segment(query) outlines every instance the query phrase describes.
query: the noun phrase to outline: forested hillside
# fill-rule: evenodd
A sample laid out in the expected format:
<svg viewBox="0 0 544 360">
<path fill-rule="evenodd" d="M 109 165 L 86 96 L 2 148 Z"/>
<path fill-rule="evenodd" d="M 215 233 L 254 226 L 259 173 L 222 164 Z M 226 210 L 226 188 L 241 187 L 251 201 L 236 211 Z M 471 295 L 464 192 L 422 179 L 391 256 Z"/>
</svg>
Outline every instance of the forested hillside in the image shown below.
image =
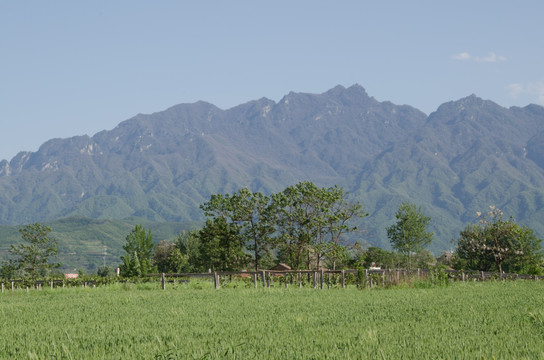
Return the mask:
<svg viewBox="0 0 544 360">
<path fill-rule="evenodd" d="M 380 102 L 369 96 L 360 85 L 347 88 L 338 86 L 322 94 L 290 93 L 278 102 L 262 98 L 224 111 L 206 102 L 178 105 L 157 113 L 137 116 L 121 123 L 114 129 L 87 136 L 51 140 L 43 144 L 37 152 L 22 152 L 9 161 L 0 161 L 0 223 L 10 225 L 52 220 L 75 215 L 99 219 L 118 219 L 137 217 L 156 222 L 202 221 L 204 217 L 199 207 L 215 193 L 231 193 L 243 187 L 269 194 L 301 181 L 311 181 L 320 186 L 340 185 L 371 214 L 360 226 L 366 231 L 358 235 L 362 241 L 373 245 L 388 246 L 385 227 L 391 224 L 398 205 L 405 200 L 421 205 L 424 212 L 432 218 L 431 228 L 436 234 L 431 250 L 437 251 L 451 248 L 449 241 L 469 222 L 474 221 L 474 213 L 494 204 L 520 222 L 534 228 L 541 238 L 544 232 L 544 108 L 536 105 L 508 109 L 474 96 L 443 104 L 429 116 L 411 106 Z"/>
</svg>

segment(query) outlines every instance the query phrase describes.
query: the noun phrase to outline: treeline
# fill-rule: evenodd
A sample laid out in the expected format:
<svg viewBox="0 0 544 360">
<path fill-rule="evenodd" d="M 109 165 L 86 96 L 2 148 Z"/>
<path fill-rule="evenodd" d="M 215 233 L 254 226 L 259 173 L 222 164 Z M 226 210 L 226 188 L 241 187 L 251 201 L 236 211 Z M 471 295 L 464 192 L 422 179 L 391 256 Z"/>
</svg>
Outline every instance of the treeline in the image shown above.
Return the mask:
<svg viewBox="0 0 544 360">
<path fill-rule="evenodd" d="M 345 235 L 358 230 L 352 224 L 356 219 L 368 216 L 359 203 L 351 203 L 346 200 L 346 193 L 339 187 L 319 188 L 310 182 L 303 182 L 287 188 L 282 192 L 268 196 L 243 189 L 233 194 L 213 194 L 209 201 L 201 206 L 207 217 L 206 225 L 201 229 L 182 233 L 173 242 L 161 241 L 154 247 L 154 256 L 136 273 L 127 265 L 141 255 L 131 247 L 125 249 L 126 253 L 120 273 L 129 276 L 146 271 L 149 266 L 154 266 L 153 271 L 169 273 L 182 272 L 230 271 L 246 269 L 269 269 L 279 263 L 286 263 L 294 269 L 337 269 L 378 267 L 392 269 L 427 269 L 438 266 L 459 270 L 495 271 L 525 274 L 542 275 L 544 268 L 541 240 L 537 238 L 532 229 L 516 223 L 513 218 L 504 219 L 501 211 L 491 206 L 487 213 L 477 212 L 476 224 L 469 224 L 460 232 L 454 252 L 444 252 L 436 258 L 425 248 L 432 242 L 434 234 L 427 229 L 432 219 L 414 204 L 405 202 L 401 203 L 395 216 L 396 222 L 386 228 L 393 251 L 374 247 L 365 248 L 358 242 L 347 243 Z M 152 241 L 148 232 L 145 249 L 140 252 L 149 256 L 153 250 Z M 138 227 L 134 230 L 144 239 L 144 231 Z M 127 245 L 134 242 L 127 237 Z"/>
<path fill-rule="evenodd" d="M 358 230 L 352 223 L 368 215 L 359 203 L 346 201 L 347 194 L 339 187 L 320 188 L 309 182 L 301 182 L 269 196 L 243 189 L 231 194 L 216 194 L 200 207 L 208 219 L 202 228 L 180 233 L 173 241 L 164 240 L 155 244 L 151 232 L 138 224 L 126 237 L 125 253 L 121 258 L 120 275 L 124 277 L 137 277 L 159 272 L 170 273 L 269 269 L 281 262 L 287 264 L 293 269 L 337 269 L 378 267 L 383 268 L 429 268 L 440 266 L 460 270 L 496 271 L 512 273 L 542 275 L 544 267 L 541 242 L 530 228 L 517 224 L 513 218 L 505 219 L 501 210 L 491 207 L 487 213 L 477 213 L 476 222 L 468 225 L 460 231 L 458 239 L 454 240 L 455 252 L 444 252 L 436 258 L 425 248 L 432 242 L 434 234 L 427 230 L 432 217 L 423 214 L 421 208 L 411 203 L 401 203 L 395 216 L 397 221 L 386 229 L 393 251 L 373 247 L 365 248 L 358 242 L 347 242 L 347 235 Z M 32 224 L 20 229 L 24 243 L 10 247 L 11 258 L 2 264 L 0 275 L 4 278 L 25 277 L 36 278 L 50 274 L 60 265 L 50 261 L 57 252 L 56 241 L 49 236 L 51 229 L 40 224 Z M 115 275 L 113 268 L 101 267 L 96 274 L 103 277 Z"/>
<path fill-rule="evenodd" d="M 243 189 L 231 194 L 213 194 L 209 201 L 200 206 L 207 217 L 205 225 L 200 229 L 182 233 L 173 242 L 160 241 L 153 250 L 151 234 L 137 226 L 127 238 L 126 251 L 120 270 L 122 275 L 130 276 L 147 273 L 154 265 L 159 272 L 182 272 L 223 271 L 247 269 L 267 269 L 281 262 L 288 264 L 294 269 L 334 268 L 347 266 L 351 259 L 351 247 L 344 243 L 344 235 L 357 230 L 352 224 L 353 220 L 367 216 L 358 202 L 353 203 L 346 201 L 346 193 L 339 187 L 320 188 L 309 182 L 301 182 L 269 196 Z"/>
</svg>

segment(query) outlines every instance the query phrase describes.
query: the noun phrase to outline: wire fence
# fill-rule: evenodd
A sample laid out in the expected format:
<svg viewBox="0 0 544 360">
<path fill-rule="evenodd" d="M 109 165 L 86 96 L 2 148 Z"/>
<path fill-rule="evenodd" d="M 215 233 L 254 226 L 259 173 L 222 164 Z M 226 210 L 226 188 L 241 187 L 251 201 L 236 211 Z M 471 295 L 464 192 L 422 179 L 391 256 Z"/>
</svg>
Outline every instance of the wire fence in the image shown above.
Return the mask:
<svg viewBox="0 0 544 360">
<path fill-rule="evenodd" d="M 150 274 L 142 278 L 88 278 L 40 280 L 16 279 L 0 280 L 1 292 L 20 290 L 42 290 L 48 288 L 80 287 L 84 288 L 115 284 L 160 283 L 161 289 L 166 289 L 167 284 L 175 284 L 188 283 L 194 280 L 202 280 L 209 281 L 216 290 L 234 283 L 243 283 L 245 287 L 261 288 L 282 287 L 311 287 L 315 289 L 344 288 L 348 286 L 354 286 L 361 288 L 388 287 L 418 281 L 440 281 L 445 282 L 463 281 L 516 280 L 521 279 L 538 281 L 544 279 L 544 276 L 479 271 L 412 269 L 359 269 L 331 270 L 322 269 L 318 270 L 270 270 L 248 271 L 225 271 L 201 273 L 170 273 Z"/>
</svg>

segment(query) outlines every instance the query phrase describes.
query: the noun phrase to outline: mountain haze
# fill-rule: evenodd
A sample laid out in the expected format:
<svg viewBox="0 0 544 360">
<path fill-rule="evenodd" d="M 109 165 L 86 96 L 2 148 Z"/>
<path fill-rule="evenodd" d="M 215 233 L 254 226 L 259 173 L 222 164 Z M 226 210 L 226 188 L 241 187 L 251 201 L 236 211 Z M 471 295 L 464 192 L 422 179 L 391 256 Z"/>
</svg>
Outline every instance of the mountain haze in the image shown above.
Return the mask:
<svg viewBox="0 0 544 360">
<path fill-rule="evenodd" d="M 495 204 L 508 215 L 536 230 L 541 238 L 544 232 L 544 108 L 536 105 L 508 109 L 474 95 L 444 104 L 429 116 L 411 106 L 380 102 L 369 96 L 360 85 L 348 87 L 338 86 L 322 94 L 290 93 L 278 102 L 263 98 L 224 110 L 205 102 L 178 105 L 151 115 L 138 115 L 121 123 L 115 129 L 88 136 L 49 140 L 36 152 L 21 152 L 10 161 L 0 161 L 0 223 L 12 225 L 40 221 L 48 221 L 74 215 L 103 219 L 137 217 L 160 222 L 181 222 L 203 220 L 199 206 L 215 193 L 229 193 L 245 187 L 266 193 L 276 192 L 299 181 L 310 180 L 321 186 L 341 185 L 350 193 L 350 198 L 359 200 L 370 215 L 361 225 L 365 230 L 360 239 L 374 245 L 387 246 L 385 227 L 394 221 L 394 214 L 401 201 L 408 200 L 420 205 L 430 217 L 435 234 L 434 251 L 451 248 L 449 242 L 469 222 L 474 221 L 474 213 Z"/>
</svg>

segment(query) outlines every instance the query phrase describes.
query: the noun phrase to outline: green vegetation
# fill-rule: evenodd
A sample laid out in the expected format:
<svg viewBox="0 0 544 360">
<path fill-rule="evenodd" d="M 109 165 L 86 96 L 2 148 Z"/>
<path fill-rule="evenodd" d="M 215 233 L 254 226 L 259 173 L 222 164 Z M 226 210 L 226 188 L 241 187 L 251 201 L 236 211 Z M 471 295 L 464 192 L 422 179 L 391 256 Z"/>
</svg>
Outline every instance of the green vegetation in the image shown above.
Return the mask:
<svg viewBox="0 0 544 360">
<path fill-rule="evenodd" d="M 122 248 L 125 243 L 125 237 L 138 223 L 152 232 L 155 241 L 175 239 L 182 231 L 200 227 L 203 223 L 191 222 L 170 223 L 164 222 L 154 222 L 139 218 L 129 218 L 121 220 L 101 219 L 93 219 L 80 216 L 75 216 L 44 223 L 52 229 L 51 236 L 57 240 L 58 250 L 57 260 L 62 264 L 60 271 L 65 272 L 78 272 L 82 267 L 88 273 L 94 273 L 103 265 L 115 268 L 119 265 L 119 259 L 124 253 Z M 21 242 L 21 237 L 19 231 L 20 226 L 0 226 L 0 261 L 8 259 L 10 244 L 17 244 Z"/>
<path fill-rule="evenodd" d="M 51 262 L 51 258 L 55 256 L 58 252 L 56 240 L 50 236 L 51 228 L 42 224 L 36 223 L 20 228 L 20 232 L 23 242 L 17 245 L 12 245 L 9 251 L 13 258 L 2 265 L 2 276 L 12 278 L 17 277 L 29 277 L 35 279 L 48 275 L 51 270 L 60 267 L 60 264 Z"/>
<path fill-rule="evenodd" d="M 152 234 L 150 230 L 147 230 L 140 225 L 136 225 L 132 231 L 126 236 L 126 244 L 122 247 L 126 254 L 121 257 L 122 263 L 120 266 L 120 274 L 124 277 L 140 277 L 157 270 L 153 266 L 152 262 L 154 246 Z"/>
<path fill-rule="evenodd" d="M 455 359 L 500 359 L 535 359 L 544 357 L 544 300 L 541 295 L 544 290 L 544 282 L 514 281 L 482 283 L 456 283 L 448 287 L 418 288 L 401 288 L 381 290 L 239 289 L 190 289 L 191 284 L 168 286 L 166 291 L 159 290 L 157 284 L 115 285 L 105 287 L 6 292 L 0 296 L 0 357 L 15 359 L 247 359 Z"/>
<path fill-rule="evenodd" d="M 257 192 L 253 193 L 247 189 L 243 189 L 231 195 L 212 195 L 209 201 L 201 207 L 209 218 L 204 228 L 200 231 L 201 247 L 200 255 L 201 265 L 205 268 L 224 270 L 235 270 L 246 268 L 250 263 L 254 269 L 262 268 L 263 260 L 271 258 L 271 250 L 277 251 L 279 261 L 287 263 L 295 269 L 317 269 L 323 266 L 335 268 L 346 264 L 338 262 L 346 260 L 346 244 L 342 242 L 343 236 L 358 229 L 350 223 L 367 215 L 359 203 L 348 203 L 344 189 L 337 187 L 321 188 L 310 182 L 300 182 L 268 197 Z"/>
<path fill-rule="evenodd" d="M 387 234 L 391 242 L 393 249 L 397 250 L 403 255 L 408 257 L 408 264 L 411 265 L 411 253 L 419 253 L 432 242 L 433 236 L 432 232 L 426 231 L 431 219 L 423 214 L 420 207 L 408 202 L 401 203 L 395 216 L 398 221 L 387 228 Z"/>
<path fill-rule="evenodd" d="M 387 228 L 387 233 L 393 248 L 404 254 L 408 254 L 411 252 L 421 251 L 423 248 L 431 243 L 433 238 L 433 233 L 426 231 L 431 219 L 423 214 L 420 207 L 419 208 L 414 204 L 404 202 L 399 205 L 399 208 L 396 214 L 397 223 L 394 224 Z"/>
<path fill-rule="evenodd" d="M 157 222 L 205 221 L 198 207 L 213 194 L 233 192 L 243 187 L 268 195 L 281 190 L 303 178 L 325 187 L 336 184 L 350 190 L 349 201 L 360 201 L 373 217 L 354 223 L 367 232 L 360 240 L 367 246 L 390 247 L 385 230 L 400 201 L 419 203 L 434 220 L 430 228 L 437 236 L 429 248 L 434 254 L 451 247 L 449 243 L 473 216 L 475 210 L 493 203 L 533 230 L 540 238 L 544 237 L 544 159 L 542 147 L 544 135 L 544 107 L 533 105 L 523 108 L 506 108 L 473 96 L 443 104 L 429 116 L 411 107 L 376 101 L 360 85 L 347 88 L 338 87 L 323 94 L 291 94 L 278 104 L 263 98 L 225 111 L 204 102 L 171 107 L 167 110 L 125 121 L 113 130 L 101 132 L 92 137 L 83 136 L 49 141 L 36 152 L 20 154 L 9 163 L 0 163 L 0 223 L 16 225 L 42 221 L 57 230 L 51 220 L 76 215 L 101 219 L 123 219 L 133 216 Z M 76 249 L 65 256 L 69 260 L 77 257 L 92 272 L 102 263 L 89 261 Z M 102 242 L 92 236 L 94 242 L 92 252 L 101 253 Z M 142 221 L 132 223 L 118 239 L 118 251 L 127 231 L 138 222 L 148 228 Z M 151 228 L 157 240 L 163 239 L 158 232 Z M 4 238 L 0 237 L 0 252 L 4 247 Z M 60 243 L 64 240 L 54 234 Z"/>
<path fill-rule="evenodd" d="M 202 229 L 178 232 L 173 240 L 163 239 L 155 243 L 150 229 L 138 223 L 125 237 L 124 252 L 113 265 L 105 264 L 106 252 L 103 253 L 103 265 L 90 271 L 83 267 L 74 270 L 81 274 L 89 273 L 108 278 L 118 265 L 122 277 L 140 277 L 157 271 L 167 273 L 218 271 L 236 271 L 246 269 L 268 269 L 280 262 L 288 264 L 294 269 L 341 269 L 366 267 L 431 269 L 437 265 L 462 270 L 496 271 L 523 274 L 542 274 L 544 270 L 541 242 L 530 228 L 516 224 L 513 219 L 503 220 L 501 211 L 493 207 L 487 215 L 479 214 L 479 225 L 470 224 L 461 231 L 455 253 L 444 253 L 437 258 L 424 248 L 431 243 L 434 234 L 426 230 L 431 220 L 415 204 L 402 202 L 396 214 L 397 222 L 386 229 L 396 253 L 375 247 L 364 248 L 360 243 L 348 243 L 344 236 L 358 229 L 350 223 L 355 219 L 367 216 L 359 203 L 348 203 L 342 187 L 320 188 L 309 182 L 301 182 L 269 197 L 243 189 L 230 195 L 214 195 L 200 207 L 208 218 Z M 56 241 L 50 246 L 49 234 L 53 230 L 48 226 L 37 223 L 20 229 L 24 241 L 44 239 L 42 253 L 36 252 L 33 246 L 22 244 L 11 246 L 11 258 L 1 264 L 0 277 L 9 278 L 30 276 L 35 279 L 49 274 L 49 270 L 57 266 L 48 263 L 48 257 L 58 254 Z M 64 223 L 92 225 L 97 229 L 102 223 L 107 230 L 109 222 L 76 217 L 57 221 L 60 228 Z M 60 247 L 64 252 L 73 250 Z"/>
<path fill-rule="evenodd" d="M 456 251 L 456 258 L 460 267 L 482 270 L 496 269 L 499 273 L 505 272 L 535 273 L 539 274 L 543 271 L 541 267 L 542 261 L 541 240 L 536 237 L 532 229 L 519 225 L 511 218 L 507 220 L 503 220 L 503 212 L 492 205 L 486 215 L 478 211 L 479 225 L 470 224 L 461 232 Z"/>
</svg>

